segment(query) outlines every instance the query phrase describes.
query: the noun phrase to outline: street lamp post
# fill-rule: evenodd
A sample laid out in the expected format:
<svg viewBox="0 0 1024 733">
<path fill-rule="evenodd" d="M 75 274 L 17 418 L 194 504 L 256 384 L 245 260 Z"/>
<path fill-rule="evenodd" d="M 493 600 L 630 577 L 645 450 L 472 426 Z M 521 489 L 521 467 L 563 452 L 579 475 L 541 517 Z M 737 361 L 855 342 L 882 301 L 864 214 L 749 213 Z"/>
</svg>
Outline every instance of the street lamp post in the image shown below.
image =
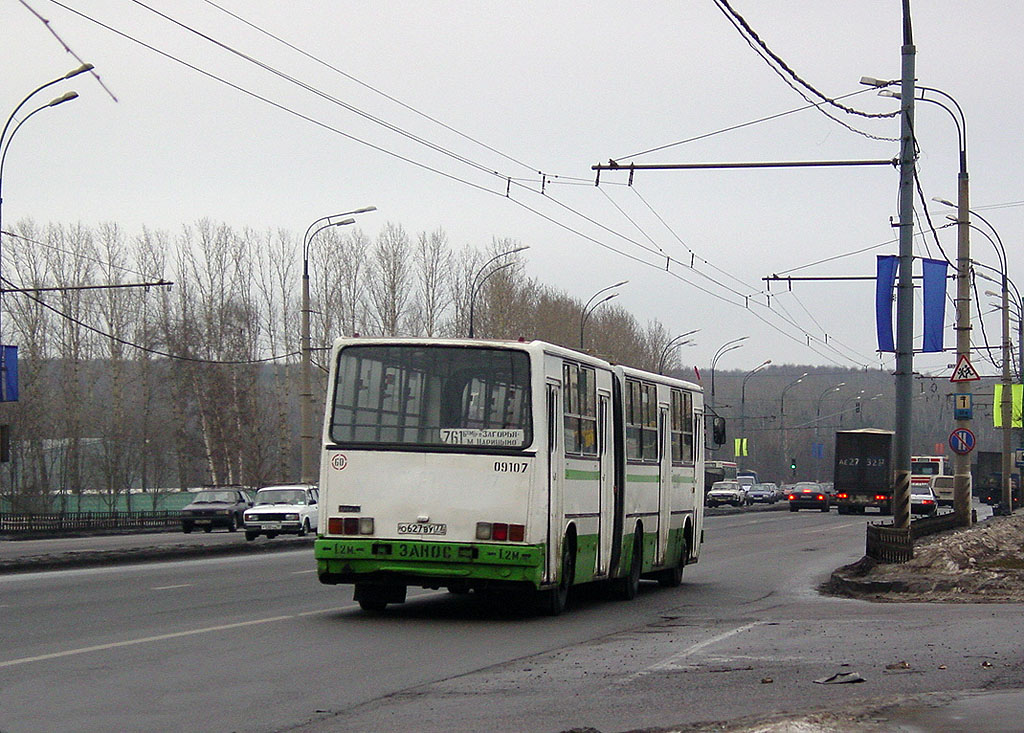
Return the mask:
<svg viewBox="0 0 1024 733">
<path fill-rule="evenodd" d="M 666 366 L 669 354 L 675 349 L 693 343 L 693 339 L 681 340 L 700 331 L 700 329 L 695 329 L 676 336 L 668 342 L 662 350 L 659 358 L 657 370 L 659 374 L 663 374 Z"/>
<path fill-rule="evenodd" d="M 580 335 L 579 342 L 581 351 L 584 349 L 584 330 L 586 322 L 594 311 L 602 304 L 618 296 L 618 293 L 612 293 L 603 298 L 595 303 L 594 301 L 602 294 L 608 291 L 622 286 L 628 283 L 628 279 L 603 288 L 594 293 L 586 303 L 581 311 L 580 326 Z"/>
<path fill-rule="evenodd" d="M 1002 396 L 1000 411 L 1002 426 L 1002 449 L 1001 453 L 1002 493 L 1003 504 L 1007 512 L 1012 513 L 1011 462 L 1012 398 L 1012 384 L 1010 359 L 1008 265 L 1006 249 L 998 232 L 986 218 L 974 210 L 968 210 L 968 215 L 972 214 L 985 224 L 992 237 L 986 231 L 976 227 L 968 221 L 964 224 L 959 205 L 956 220 L 959 227 L 973 228 L 982 233 L 994 245 L 1000 265 L 1001 304 L 1002 312 L 1002 367 L 1001 374 Z M 953 206 L 951 202 L 941 199 L 935 199 L 941 204 Z"/>
<path fill-rule="evenodd" d="M 715 372 L 718 361 L 725 353 L 740 348 L 743 341 L 747 340 L 750 336 L 742 336 L 726 342 L 719 348 L 713 356 L 710 367 L 711 379 L 711 395 L 710 404 L 713 410 L 715 404 Z"/>
<path fill-rule="evenodd" d="M 1001 272 L 1002 346 L 1002 366 L 1001 375 L 1002 393 L 1001 398 L 1002 446 L 1001 464 L 1002 478 L 1002 498 L 1005 512 L 1011 515 L 1013 511 L 1013 501 L 1011 479 L 1012 390 L 1009 321 L 1009 295 L 1007 254 L 999 233 L 988 220 L 973 210 L 972 213 L 984 223 L 994 236 L 998 244 L 997 251 L 1000 258 Z"/>
<path fill-rule="evenodd" d="M 832 392 L 838 391 L 845 385 L 844 381 L 823 391 L 818 398 L 816 408 L 815 431 L 815 441 L 820 443 L 820 431 L 821 409 L 822 402 L 826 395 Z M 820 481 L 820 460 L 816 465 L 815 479 Z"/>
<path fill-rule="evenodd" d="M 314 483 L 318 478 L 316 450 L 312 380 L 312 358 L 310 312 L 311 314 L 310 293 L 309 262 L 310 246 L 315 235 L 327 228 L 350 225 L 356 221 L 350 216 L 375 211 L 376 207 L 370 206 L 355 210 L 322 217 L 313 222 L 307 229 L 303 239 L 302 255 L 303 259 L 301 306 L 301 351 L 302 361 L 300 405 L 301 482 L 306 483 Z"/>
<path fill-rule="evenodd" d="M 772 363 L 772 359 L 767 359 L 752 370 L 748 371 L 744 377 L 741 384 L 741 403 L 740 436 L 741 440 L 746 438 L 745 421 L 745 391 L 746 383 L 752 375 L 767 367 Z"/>
<path fill-rule="evenodd" d="M 786 392 L 800 383 L 809 374 L 805 372 L 798 378 L 786 386 L 782 391 L 780 401 L 780 427 L 782 435 L 782 460 L 785 461 L 788 455 L 788 442 L 785 427 L 785 420 L 784 403 Z M 795 478 L 795 469 L 794 474 L 793 478 Z"/>
<path fill-rule="evenodd" d="M 931 103 L 944 109 L 952 118 L 956 127 L 959 153 L 958 190 L 957 204 L 941 201 L 957 209 L 958 238 L 957 257 L 957 288 L 955 322 L 957 363 L 969 361 L 971 325 L 970 307 L 970 239 L 969 178 L 967 164 L 967 147 L 966 118 L 958 102 L 948 93 L 932 87 L 918 86 L 915 92 L 915 100 Z M 972 522 L 970 479 L 970 455 L 954 453 L 953 461 L 954 481 L 954 511 L 961 526 L 970 526 Z M 890 83 L 864 77 L 861 82 L 872 86 L 883 87 Z M 970 381 L 958 383 L 958 392 L 968 395 L 971 391 Z M 955 421 L 956 429 L 969 429 L 971 424 L 969 419 L 959 419 Z M 899 99 L 902 94 L 884 89 L 878 94 Z M 951 106 L 929 96 L 929 93 L 938 95 L 949 102 Z"/>
<path fill-rule="evenodd" d="M 497 272 L 514 264 L 514 261 L 500 265 L 493 270 L 489 272 L 481 278 L 481 275 L 487 267 L 497 260 L 502 257 L 520 252 L 530 248 L 526 245 L 510 250 L 496 254 L 481 266 L 475 274 L 471 282 L 469 325 L 469 338 L 475 338 L 474 322 L 475 316 L 475 302 L 478 291 L 485 281 Z"/>
<path fill-rule="evenodd" d="M 78 93 L 70 91 L 36 108 L 26 115 L 11 129 L 11 125 L 20 110 L 37 93 L 51 86 L 72 78 L 93 68 L 91 64 L 82 65 L 60 77 L 38 86 L 22 99 L 7 119 L 0 133 L 0 334 L 2 334 L 2 296 L 3 292 L 2 265 L 3 244 L 2 213 L 3 198 L 2 193 L 3 169 L 11 142 L 21 126 L 37 113 L 49 108 L 54 107 L 77 98 Z M 8 376 L 7 350 L 3 345 L 2 335 L 0 335 L 0 402 L 8 400 L 7 388 Z"/>
<path fill-rule="evenodd" d="M 3 167 L 11 141 L 18 130 L 25 122 L 37 113 L 43 110 L 77 98 L 78 94 L 72 91 L 66 93 L 35 109 L 19 121 L 8 136 L 8 132 L 12 123 L 23 106 L 36 94 L 42 90 L 86 72 L 94 68 L 92 64 L 84 64 L 64 75 L 39 86 L 23 98 L 10 114 L 0 134 L 0 255 L 2 255 L 2 191 Z"/>
</svg>

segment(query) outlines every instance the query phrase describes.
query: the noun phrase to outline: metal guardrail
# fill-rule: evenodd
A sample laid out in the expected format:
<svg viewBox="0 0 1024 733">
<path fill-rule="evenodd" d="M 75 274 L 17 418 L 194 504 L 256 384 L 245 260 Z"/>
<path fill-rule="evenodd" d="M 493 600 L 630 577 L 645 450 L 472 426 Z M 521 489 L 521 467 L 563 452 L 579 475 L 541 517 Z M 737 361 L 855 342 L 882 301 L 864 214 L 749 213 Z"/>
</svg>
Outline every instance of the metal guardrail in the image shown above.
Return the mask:
<svg viewBox="0 0 1024 733">
<path fill-rule="evenodd" d="M 913 559 L 913 541 L 923 537 L 962 526 L 956 513 L 951 512 L 928 517 L 924 517 L 912 520 L 908 529 L 898 529 L 889 524 L 871 524 L 867 525 L 865 554 L 879 562 L 902 563 Z"/>
<path fill-rule="evenodd" d="M 0 534 L 9 535 L 24 535 L 44 533 L 56 533 L 82 531 L 159 529 L 179 526 L 180 522 L 180 511 L 148 511 L 128 512 L 122 511 L 28 514 L 0 513 Z"/>
<path fill-rule="evenodd" d="M 893 527 L 892 525 L 868 524 L 866 534 L 866 545 L 865 554 L 879 562 L 894 563 L 902 563 L 913 559 L 913 540 L 910 529 Z"/>
</svg>

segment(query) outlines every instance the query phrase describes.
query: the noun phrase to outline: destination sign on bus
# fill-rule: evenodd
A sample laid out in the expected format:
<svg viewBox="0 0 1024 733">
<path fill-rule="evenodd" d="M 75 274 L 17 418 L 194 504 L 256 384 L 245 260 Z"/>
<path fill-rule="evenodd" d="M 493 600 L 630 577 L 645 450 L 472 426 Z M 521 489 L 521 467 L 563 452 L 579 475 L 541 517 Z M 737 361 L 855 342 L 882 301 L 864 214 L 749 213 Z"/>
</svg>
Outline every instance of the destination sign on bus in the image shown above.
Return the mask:
<svg viewBox="0 0 1024 733">
<path fill-rule="evenodd" d="M 450 445 L 482 446 L 519 447 L 524 443 L 525 431 L 521 429 L 473 429 L 469 428 L 451 429 L 441 428 L 440 433 L 442 443 Z"/>
</svg>

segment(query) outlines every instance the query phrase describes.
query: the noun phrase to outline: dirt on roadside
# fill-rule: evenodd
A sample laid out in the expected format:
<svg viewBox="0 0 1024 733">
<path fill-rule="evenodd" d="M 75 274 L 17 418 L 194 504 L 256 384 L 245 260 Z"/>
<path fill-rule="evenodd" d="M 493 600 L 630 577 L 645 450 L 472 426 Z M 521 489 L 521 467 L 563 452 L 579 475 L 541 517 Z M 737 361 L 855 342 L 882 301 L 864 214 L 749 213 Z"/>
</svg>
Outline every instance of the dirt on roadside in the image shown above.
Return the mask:
<svg viewBox="0 0 1024 733">
<path fill-rule="evenodd" d="M 1018 515 L 993 517 L 970 528 L 960 528 L 922 538 L 914 543 L 914 560 L 900 564 L 877 563 L 866 557 L 856 563 L 837 569 L 824 590 L 831 593 L 887 602 L 918 602 L 922 601 L 992 603 L 1024 602 L 1024 512 Z"/>
</svg>

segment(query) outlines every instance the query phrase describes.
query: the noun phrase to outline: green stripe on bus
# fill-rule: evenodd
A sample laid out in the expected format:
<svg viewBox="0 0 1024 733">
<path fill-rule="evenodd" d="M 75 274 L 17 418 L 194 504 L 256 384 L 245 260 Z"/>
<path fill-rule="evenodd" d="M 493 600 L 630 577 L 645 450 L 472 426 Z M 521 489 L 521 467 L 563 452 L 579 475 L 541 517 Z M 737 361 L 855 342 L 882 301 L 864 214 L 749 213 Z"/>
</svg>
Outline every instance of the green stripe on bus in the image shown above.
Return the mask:
<svg viewBox="0 0 1024 733">
<path fill-rule="evenodd" d="M 627 474 L 626 478 L 627 482 L 645 482 L 656 483 L 660 482 L 660 476 L 656 474 L 651 475 L 645 474 Z"/>
<path fill-rule="evenodd" d="M 565 469 L 565 478 L 572 480 L 598 480 L 600 477 L 600 471 L 569 469 Z"/>
<path fill-rule="evenodd" d="M 373 573 L 403 575 L 428 579 L 485 579 L 529 582 L 539 586 L 545 561 L 544 545 L 495 545 L 479 543 L 454 543 L 407 540 L 348 540 L 318 539 L 313 545 L 319 573 L 355 576 Z"/>
</svg>

